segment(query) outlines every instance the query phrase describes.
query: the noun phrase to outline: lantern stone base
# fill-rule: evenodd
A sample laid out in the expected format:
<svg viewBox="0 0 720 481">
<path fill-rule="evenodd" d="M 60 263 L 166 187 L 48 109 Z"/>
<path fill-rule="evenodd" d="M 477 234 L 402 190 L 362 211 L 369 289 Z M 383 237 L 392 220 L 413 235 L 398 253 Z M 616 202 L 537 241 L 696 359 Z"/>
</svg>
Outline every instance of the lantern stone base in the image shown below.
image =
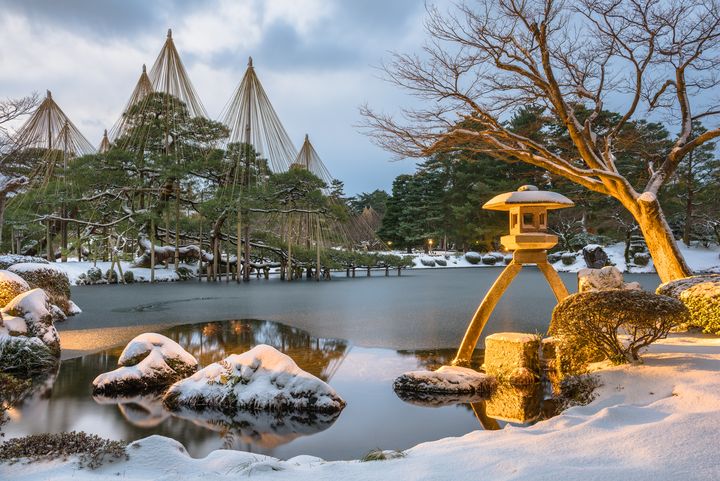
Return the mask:
<svg viewBox="0 0 720 481">
<path fill-rule="evenodd" d="M 501 380 L 516 384 L 532 384 L 540 378 L 540 362 L 539 358 L 540 342 L 540 337 L 533 334 L 506 332 L 489 335 L 485 340 L 485 352 L 484 369 L 486 373 Z"/>
</svg>

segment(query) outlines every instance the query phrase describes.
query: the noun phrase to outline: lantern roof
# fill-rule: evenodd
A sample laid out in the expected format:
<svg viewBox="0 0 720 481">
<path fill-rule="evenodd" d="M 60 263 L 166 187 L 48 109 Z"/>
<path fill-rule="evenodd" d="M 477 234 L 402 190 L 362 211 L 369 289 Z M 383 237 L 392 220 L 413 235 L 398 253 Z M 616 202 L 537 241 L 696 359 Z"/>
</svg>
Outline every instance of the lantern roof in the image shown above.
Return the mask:
<svg viewBox="0 0 720 481">
<path fill-rule="evenodd" d="M 539 190 L 536 186 L 530 185 L 525 185 L 520 187 L 517 191 L 509 192 L 497 195 L 483 205 L 483 209 L 501 211 L 508 211 L 513 208 L 524 205 L 529 206 L 539 206 L 548 209 L 560 209 L 574 206 L 574 202 L 563 195 L 555 192 Z"/>
</svg>

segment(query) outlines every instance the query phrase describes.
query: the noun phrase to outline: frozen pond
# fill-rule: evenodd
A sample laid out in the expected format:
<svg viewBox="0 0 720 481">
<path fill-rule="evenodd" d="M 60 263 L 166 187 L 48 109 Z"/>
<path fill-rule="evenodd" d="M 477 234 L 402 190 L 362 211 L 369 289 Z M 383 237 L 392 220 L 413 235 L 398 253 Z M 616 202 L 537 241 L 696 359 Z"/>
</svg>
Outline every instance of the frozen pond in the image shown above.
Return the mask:
<svg viewBox="0 0 720 481">
<path fill-rule="evenodd" d="M 82 314 L 58 325 L 59 331 L 103 327 L 132 326 L 147 324 L 174 324 L 233 319 L 261 319 L 272 320 L 303 329 L 317 337 L 348 339 L 355 345 L 396 349 L 457 348 L 470 318 L 485 293 L 500 273 L 500 267 L 411 270 L 405 271 L 401 277 L 384 277 L 377 271 L 368 279 L 359 270 L 356 279 L 346 279 L 343 273 L 335 273 L 332 281 L 315 282 L 306 280 L 284 283 L 276 279 L 252 281 L 242 285 L 191 281 L 172 284 L 113 286 L 87 286 L 73 288 L 73 300 L 85 310 Z M 486 328 L 485 334 L 504 331 L 546 332 L 555 299 L 544 278 L 535 267 L 525 267 L 498 305 Z M 639 281 L 645 289 L 653 290 L 660 283 L 656 274 L 625 275 L 627 281 Z M 562 273 L 562 278 L 571 292 L 576 289 L 576 274 Z"/>
</svg>

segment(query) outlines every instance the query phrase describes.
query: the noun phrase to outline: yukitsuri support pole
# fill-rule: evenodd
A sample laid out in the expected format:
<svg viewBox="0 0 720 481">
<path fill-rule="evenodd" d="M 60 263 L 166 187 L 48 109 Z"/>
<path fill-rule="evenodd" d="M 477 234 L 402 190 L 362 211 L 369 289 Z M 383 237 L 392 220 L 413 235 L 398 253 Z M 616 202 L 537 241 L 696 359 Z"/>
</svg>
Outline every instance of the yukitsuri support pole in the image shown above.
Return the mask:
<svg viewBox="0 0 720 481">
<path fill-rule="evenodd" d="M 240 284 L 240 274 L 245 275 L 242 271 L 246 268 L 242 264 L 241 260 L 242 256 L 242 213 L 238 204 L 238 217 L 237 234 L 238 240 L 237 247 L 237 251 L 235 254 L 237 261 L 235 264 L 235 270 L 237 274 L 237 283 Z"/>
<path fill-rule="evenodd" d="M 321 262 L 320 239 L 320 221 L 319 214 L 316 214 L 316 262 L 316 281 L 320 282 L 321 268 Z"/>
<path fill-rule="evenodd" d="M 150 277 L 150 282 L 153 283 L 155 282 L 155 228 L 154 219 L 151 219 L 150 234 L 150 254 L 151 262 L 150 270 L 151 268 Z"/>
<path fill-rule="evenodd" d="M 212 249 L 213 253 L 212 266 L 212 279 L 215 283 L 218 279 L 218 269 L 219 263 L 218 259 L 219 249 L 219 238 L 216 236 L 213 240 Z"/>
<path fill-rule="evenodd" d="M 198 272 L 198 282 L 202 282 L 203 268 L 203 219 L 202 214 L 200 214 L 199 225 L 199 249 Z M 204 200 L 203 197 L 203 192 L 201 189 L 200 196 L 200 205 L 202 205 Z"/>
<path fill-rule="evenodd" d="M 54 252 L 52 244 L 52 238 L 51 233 L 50 220 L 47 220 L 46 231 L 46 236 L 47 258 L 48 262 L 54 262 Z"/>
<path fill-rule="evenodd" d="M 226 283 L 229 283 L 231 274 L 230 260 L 229 251 L 226 254 Z M 230 243 L 228 239 L 228 247 Z"/>
</svg>

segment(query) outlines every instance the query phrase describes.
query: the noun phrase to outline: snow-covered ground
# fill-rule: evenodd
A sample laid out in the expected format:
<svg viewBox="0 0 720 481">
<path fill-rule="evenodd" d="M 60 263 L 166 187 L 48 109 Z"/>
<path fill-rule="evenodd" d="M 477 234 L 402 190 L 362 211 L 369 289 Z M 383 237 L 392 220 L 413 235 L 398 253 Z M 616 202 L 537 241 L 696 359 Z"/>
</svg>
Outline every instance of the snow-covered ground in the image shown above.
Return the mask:
<svg viewBox="0 0 720 481">
<path fill-rule="evenodd" d="M 502 261 L 497 262 L 494 266 L 481 263 L 471 265 L 462 253 L 436 251 L 431 254 L 408 254 L 398 251 L 392 254 L 404 256 L 413 256 L 414 268 L 423 269 L 449 267 L 495 267 L 505 265 Z M 707 247 L 695 246 L 689 247 L 680 242 L 679 247 L 692 270 L 698 272 L 720 272 L 720 247 L 716 246 Z M 624 256 L 625 243 L 617 243 L 609 246 L 604 246 L 603 250 L 607 253 L 610 260 L 622 273 L 628 271 Z M 587 267 L 581 252 L 576 252 L 577 257 L 575 262 L 568 266 L 559 261 L 553 264 L 556 270 L 560 272 L 576 272 Z M 632 266 L 629 272 L 638 273 L 655 272 L 652 259 L 646 267 Z M 421 259 L 429 257 L 435 259 L 444 259 L 447 266 L 428 266 L 423 264 Z M 500 256 L 508 255 L 508 253 L 492 252 Z"/>
<path fill-rule="evenodd" d="M 270 457 L 243 452 L 219 450 L 202 459 L 192 459 L 180 444 L 168 438 L 155 436 L 139 440 L 128 447 L 129 459 L 106 465 L 94 471 L 79 469 L 74 459 L 28 464 L 0 464 L 0 478 L 17 481 L 122 479 L 127 480 L 233 480 L 241 478 L 264 480 L 453 480 L 558 480 L 611 481 L 718 480 L 720 476 L 717 448 L 720 438 L 720 339 L 706 336 L 677 335 L 653 346 L 643 365 L 611 367 L 598 372 L 602 382 L 596 400 L 584 407 L 575 407 L 554 418 L 526 428 L 508 426 L 501 431 L 476 431 L 459 438 L 448 438 L 419 445 L 404 452 L 404 456 L 384 461 L 346 461 L 326 462 L 318 458 L 302 456 L 283 461 Z"/>
</svg>

